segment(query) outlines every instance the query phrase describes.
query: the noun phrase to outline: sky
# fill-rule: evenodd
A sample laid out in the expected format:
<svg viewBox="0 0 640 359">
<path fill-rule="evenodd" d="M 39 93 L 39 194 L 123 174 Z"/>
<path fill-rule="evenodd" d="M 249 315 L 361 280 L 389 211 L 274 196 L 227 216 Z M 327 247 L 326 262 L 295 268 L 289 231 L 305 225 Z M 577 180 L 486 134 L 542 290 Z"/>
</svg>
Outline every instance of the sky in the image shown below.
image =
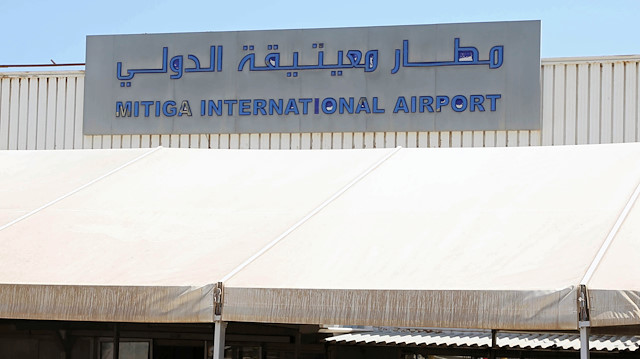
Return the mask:
<svg viewBox="0 0 640 359">
<path fill-rule="evenodd" d="M 22 1 L 0 0 L 0 29 L 2 36 L 0 43 L 0 65 L 62 63 L 83 63 L 85 59 L 85 43 L 87 35 L 159 33 L 251 30 L 349 27 L 523 20 L 541 20 L 541 58 L 640 54 L 640 27 L 638 19 L 640 12 L 640 0 L 578 1 L 569 0 L 539 1 L 468 0 L 422 1 L 418 0 L 362 1 L 328 0 L 319 1 L 289 0 L 256 1 L 252 0 L 192 0 L 177 1 L 159 0 L 148 1 L 124 0 L 97 1 L 63 0 L 30 0 Z M 0 71 L 23 71 L 19 68 L 0 69 Z"/>
</svg>

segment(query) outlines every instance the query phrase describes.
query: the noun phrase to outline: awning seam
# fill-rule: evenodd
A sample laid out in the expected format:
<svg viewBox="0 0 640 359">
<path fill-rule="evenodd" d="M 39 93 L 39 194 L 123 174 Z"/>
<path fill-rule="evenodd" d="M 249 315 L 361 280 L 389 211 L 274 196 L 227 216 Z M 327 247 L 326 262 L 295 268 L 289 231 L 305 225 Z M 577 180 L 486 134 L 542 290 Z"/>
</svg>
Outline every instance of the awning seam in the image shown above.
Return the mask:
<svg viewBox="0 0 640 359">
<path fill-rule="evenodd" d="M 314 216 L 357 183 L 385 162 L 399 151 L 403 147 L 399 146 L 392 151 L 344 186 L 321 204 L 269 243 L 264 247 L 234 269 L 220 280 L 223 284 L 234 276 L 240 271 L 265 253 L 283 239 Z"/>
<path fill-rule="evenodd" d="M 45 209 L 84 189 L 105 178 L 136 162 L 153 153 L 162 148 L 162 145 L 147 152 L 142 155 L 135 158 L 104 174 L 85 184 L 53 200 L 9 222 L 4 225 L 0 226 L 0 231 L 1 231 L 23 220 L 28 218 Z"/>
</svg>

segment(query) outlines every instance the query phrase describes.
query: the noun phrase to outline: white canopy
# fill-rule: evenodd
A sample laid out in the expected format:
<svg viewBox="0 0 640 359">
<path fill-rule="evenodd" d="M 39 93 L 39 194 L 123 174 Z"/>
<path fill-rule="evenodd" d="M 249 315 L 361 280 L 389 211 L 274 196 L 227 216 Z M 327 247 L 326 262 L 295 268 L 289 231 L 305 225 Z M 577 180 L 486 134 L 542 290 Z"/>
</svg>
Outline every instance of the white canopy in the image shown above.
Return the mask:
<svg viewBox="0 0 640 359">
<path fill-rule="evenodd" d="M 640 324 L 640 245 L 640 209 L 635 206 L 640 179 L 640 144 L 616 145 L 475 149 L 404 149 L 312 151 L 264 151 L 169 149 L 45 151 L 0 151 L 0 318 L 153 322 L 213 322 L 214 284 L 221 281 L 224 287 L 222 319 L 230 321 L 548 330 L 577 328 L 577 287 L 584 283 L 589 290 L 592 326 Z"/>
</svg>

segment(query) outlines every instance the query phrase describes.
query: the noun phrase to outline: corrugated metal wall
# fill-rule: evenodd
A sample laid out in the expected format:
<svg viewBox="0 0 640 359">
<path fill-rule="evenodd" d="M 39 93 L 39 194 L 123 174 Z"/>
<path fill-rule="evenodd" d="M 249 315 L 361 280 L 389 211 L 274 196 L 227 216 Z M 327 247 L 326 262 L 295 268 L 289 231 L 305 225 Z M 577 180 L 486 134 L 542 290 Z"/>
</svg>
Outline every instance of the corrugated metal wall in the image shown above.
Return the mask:
<svg viewBox="0 0 640 359">
<path fill-rule="evenodd" d="M 84 72 L 0 73 L 0 150 L 103 148 L 130 148 L 163 146 L 176 147 L 270 149 L 321 149 L 395 147 L 478 147 L 583 144 L 634 142 L 640 141 L 640 56 L 550 59 L 542 61 L 541 85 L 542 89 L 542 131 L 458 131 L 436 132 L 368 132 L 280 134 L 235 134 L 86 136 L 82 135 L 84 79 Z"/>
<path fill-rule="evenodd" d="M 639 74 L 640 56 L 618 56 L 620 57 L 564 59 L 547 60 L 542 62 L 542 145 L 559 145 L 634 142 L 640 141 L 640 108 L 640 87 Z"/>
</svg>

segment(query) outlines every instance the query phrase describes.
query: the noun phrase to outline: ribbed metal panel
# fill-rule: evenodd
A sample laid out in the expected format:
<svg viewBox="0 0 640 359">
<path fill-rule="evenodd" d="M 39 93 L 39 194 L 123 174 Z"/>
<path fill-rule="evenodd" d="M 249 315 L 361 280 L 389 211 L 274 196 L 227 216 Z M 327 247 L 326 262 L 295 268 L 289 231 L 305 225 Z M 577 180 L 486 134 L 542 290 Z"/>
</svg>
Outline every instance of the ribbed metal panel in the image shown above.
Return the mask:
<svg viewBox="0 0 640 359">
<path fill-rule="evenodd" d="M 421 330 L 423 331 L 379 332 L 366 332 L 342 334 L 327 338 L 326 341 L 339 344 L 380 345 L 433 346 L 462 347 L 475 348 L 479 347 L 488 348 L 491 344 L 491 331 L 455 331 Z M 556 333 L 526 333 L 496 332 L 496 344 L 499 349 L 534 349 L 572 350 L 576 351 L 580 349 L 580 339 L 578 334 Z M 590 350 L 603 351 L 626 351 L 632 352 L 640 350 L 640 337 L 633 336 L 591 335 L 590 340 Z"/>
<path fill-rule="evenodd" d="M 640 60 L 637 56 L 622 56 L 618 57 L 563 59 L 551 59 L 542 62 L 542 145 L 561 145 L 636 142 L 640 139 L 639 113 L 640 91 L 638 72 Z"/>
<path fill-rule="evenodd" d="M 24 73 L 0 75 L 0 149 L 22 150 L 45 149 L 66 149 L 83 148 L 83 141 L 90 137 L 82 136 L 82 120 L 84 85 L 84 72 L 60 72 L 58 73 Z"/>
<path fill-rule="evenodd" d="M 489 147 L 615 143 L 640 141 L 640 55 L 611 57 L 546 59 L 542 61 L 541 75 L 542 101 L 542 129 L 538 131 L 457 131 L 435 132 L 379 132 L 240 134 L 128 135 L 82 136 L 84 81 L 84 72 L 0 73 L 0 150 L 104 148 L 144 148 L 156 146 L 194 148 L 251 149 L 317 149 L 419 147 Z"/>
</svg>

